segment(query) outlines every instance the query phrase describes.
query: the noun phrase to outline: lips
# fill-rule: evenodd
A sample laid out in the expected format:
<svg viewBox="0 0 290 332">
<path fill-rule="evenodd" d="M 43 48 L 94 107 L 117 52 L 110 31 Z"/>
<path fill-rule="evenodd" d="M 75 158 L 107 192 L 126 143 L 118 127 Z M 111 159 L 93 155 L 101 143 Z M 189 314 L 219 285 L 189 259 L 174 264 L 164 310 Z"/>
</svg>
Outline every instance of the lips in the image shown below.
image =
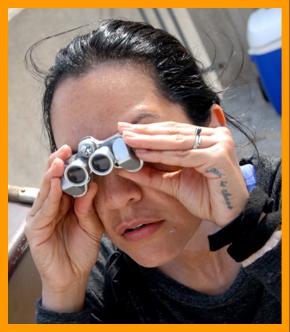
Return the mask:
<svg viewBox="0 0 290 332">
<path fill-rule="evenodd" d="M 135 233 L 139 232 L 143 229 L 150 227 L 151 228 L 160 224 L 163 220 L 157 219 L 133 219 L 135 220 L 130 220 L 122 222 L 117 226 L 116 231 L 118 234 L 123 236 L 131 233 Z"/>
</svg>

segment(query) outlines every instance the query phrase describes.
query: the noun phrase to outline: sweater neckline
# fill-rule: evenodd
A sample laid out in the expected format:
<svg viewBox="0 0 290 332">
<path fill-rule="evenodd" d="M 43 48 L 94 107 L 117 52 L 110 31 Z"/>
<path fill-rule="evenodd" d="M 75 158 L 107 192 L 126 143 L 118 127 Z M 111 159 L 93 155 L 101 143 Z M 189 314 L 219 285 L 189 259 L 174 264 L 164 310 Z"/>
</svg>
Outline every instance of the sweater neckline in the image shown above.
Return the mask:
<svg viewBox="0 0 290 332">
<path fill-rule="evenodd" d="M 209 295 L 195 290 L 180 283 L 166 275 L 157 268 L 145 268 L 141 267 L 141 268 L 152 291 L 164 293 L 164 295 L 184 304 L 192 305 L 193 303 L 196 307 L 203 308 L 217 307 L 219 306 L 228 305 L 235 302 L 240 296 L 247 289 L 246 284 L 249 280 L 249 278 L 242 267 L 235 279 L 229 288 L 221 295 Z"/>
</svg>

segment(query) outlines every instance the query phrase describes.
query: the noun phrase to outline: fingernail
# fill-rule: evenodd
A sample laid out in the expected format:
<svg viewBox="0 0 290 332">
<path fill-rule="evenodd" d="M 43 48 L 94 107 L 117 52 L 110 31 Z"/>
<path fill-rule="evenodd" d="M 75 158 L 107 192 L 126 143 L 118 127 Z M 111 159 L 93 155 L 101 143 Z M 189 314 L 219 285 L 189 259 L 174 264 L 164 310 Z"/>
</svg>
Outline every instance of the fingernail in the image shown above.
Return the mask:
<svg viewBox="0 0 290 332">
<path fill-rule="evenodd" d="M 118 122 L 118 126 L 123 128 L 128 127 L 132 127 L 132 124 L 131 123 L 123 122 Z"/>
<path fill-rule="evenodd" d="M 135 133 L 130 131 L 124 130 L 123 132 L 123 136 L 127 136 L 128 138 L 128 136 L 133 137 L 131 136 L 136 136 Z"/>
<path fill-rule="evenodd" d="M 58 157 L 57 157 L 54 159 L 52 164 L 55 165 L 63 161 L 62 160 L 62 159 Z"/>
</svg>

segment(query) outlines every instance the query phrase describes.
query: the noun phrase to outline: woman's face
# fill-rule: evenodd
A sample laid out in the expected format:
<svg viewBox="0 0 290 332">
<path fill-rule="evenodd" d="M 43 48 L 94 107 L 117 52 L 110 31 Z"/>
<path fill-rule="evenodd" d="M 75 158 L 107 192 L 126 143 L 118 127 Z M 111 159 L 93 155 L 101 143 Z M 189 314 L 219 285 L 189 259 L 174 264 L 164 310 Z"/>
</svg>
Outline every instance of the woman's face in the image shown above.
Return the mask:
<svg viewBox="0 0 290 332">
<path fill-rule="evenodd" d="M 78 143 L 84 136 L 92 136 L 99 140 L 103 140 L 116 133 L 118 121 L 134 123 L 148 123 L 168 121 L 191 123 L 189 119 L 179 105 L 170 102 L 158 93 L 151 77 L 141 66 L 125 64 L 110 64 L 100 66 L 77 78 L 68 78 L 61 83 L 55 92 L 53 99 L 51 113 L 54 136 L 58 148 L 64 144 L 70 145 L 73 151 L 77 150 Z M 160 266 L 170 261 L 178 256 L 192 237 L 199 225 L 200 221 L 192 215 L 175 199 L 168 195 L 148 187 L 142 187 L 130 180 L 120 177 L 118 169 L 114 169 L 109 175 L 94 178 L 98 185 L 98 191 L 95 201 L 96 210 L 104 226 L 106 233 L 116 245 L 138 263 L 143 266 L 152 267 Z M 151 164 L 154 169 L 162 166 Z M 135 230 L 131 230 L 139 225 L 144 225 Z"/>
</svg>

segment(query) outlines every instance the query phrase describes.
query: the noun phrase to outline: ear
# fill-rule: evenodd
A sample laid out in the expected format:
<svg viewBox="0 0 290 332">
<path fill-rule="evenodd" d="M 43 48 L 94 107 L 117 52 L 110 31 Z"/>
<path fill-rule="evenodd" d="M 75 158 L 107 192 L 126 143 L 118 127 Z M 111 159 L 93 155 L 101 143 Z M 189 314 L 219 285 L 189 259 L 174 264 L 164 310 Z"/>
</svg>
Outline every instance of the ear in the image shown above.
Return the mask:
<svg viewBox="0 0 290 332">
<path fill-rule="evenodd" d="M 226 126 L 226 121 L 225 117 L 224 112 L 221 106 L 217 104 L 213 104 L 211 107 L 210 111 L 211 115 L 211 119 L 209 125 L 209 127 L 213 127 L 213 128 L 221 126 Z"/>
</svg>

